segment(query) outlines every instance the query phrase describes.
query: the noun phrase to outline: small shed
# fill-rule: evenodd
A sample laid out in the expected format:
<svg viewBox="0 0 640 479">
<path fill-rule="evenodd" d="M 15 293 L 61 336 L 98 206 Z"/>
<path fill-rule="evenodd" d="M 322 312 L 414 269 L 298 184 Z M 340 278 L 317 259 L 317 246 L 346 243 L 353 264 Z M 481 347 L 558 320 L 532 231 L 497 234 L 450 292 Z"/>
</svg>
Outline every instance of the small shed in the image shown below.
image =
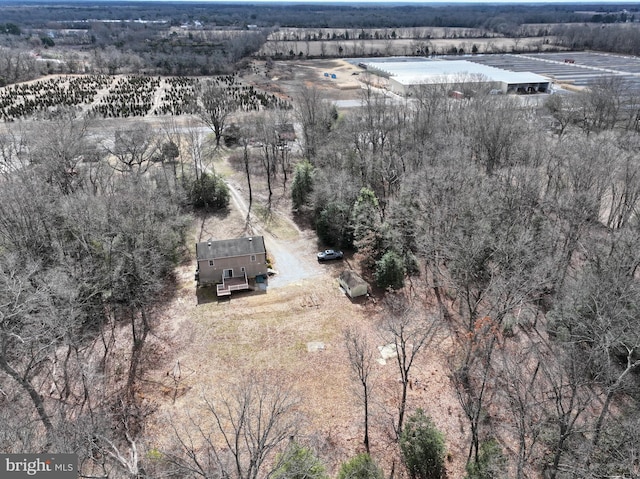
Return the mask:
<svg viewBox="0 0 640 479">
<path fill-rule="evenodd" d="M 354 298 L 368 294 L 369 287 L 368 283 L 364 280 L 355 272 L 351 270 L 345 270 L 340 274 L 339 281 L 340 286 L 343 288 L 349 297 Z"/>
</svg>

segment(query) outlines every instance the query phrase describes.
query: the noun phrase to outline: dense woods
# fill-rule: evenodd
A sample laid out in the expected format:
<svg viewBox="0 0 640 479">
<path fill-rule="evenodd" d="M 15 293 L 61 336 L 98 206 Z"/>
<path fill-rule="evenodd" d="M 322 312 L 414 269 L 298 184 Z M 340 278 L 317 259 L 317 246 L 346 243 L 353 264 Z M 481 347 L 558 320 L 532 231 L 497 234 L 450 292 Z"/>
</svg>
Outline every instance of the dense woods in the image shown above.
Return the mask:
<svg viewBox="0 0 640 479">
<path fill-rule="evenodd" d="M 88 123 L 68 116 L 40 128 L 38 134 L 25 127 L 16 135 L 2 134 L 2 177 L 0 222 L 0 306 L 2 352 L 0 366 L 7 382 L 3 381 L 2 427 L 2 452 L 47 451 L 83 451 L 81 460 L 87 471 L 108 471 L 107 458 L 122 440 L 134 443 L 147 413 L 136 397 L 136 384 L 150 354 L 145 348 L 159 298 L 166 295 L 173 268 L 183 255 L 187 223 L 179 185 L 157 167 L 144 171 L 141 159 L 140 168 L 117 168 L 117 164 L 87 159 L 96 154 L 103 156 L 89 136 Z M 130 334 L 121 337 L 118 330 L 126 323 Z"/>
<path fill-rule="evenodd" d="M 401 106 L 375 90 L 363 90 L 363 108 L 337 114 L 312 87 L 299 90 L 291 112 L 270 109 L 256 116 L 253 124 L 234 125 L 236 150 L 243 151 L 243 138 L 260 139 L 265 145 L 245 158 L 251 165 L 248 181 L 268 181 L 270 193 L 285 186 L 285 172 L 298 162 L 291 189 L 298 216 L 307 218 L 327 243 L 355 250 L 364 274 L 386 289 L 388 320 L 380 324 L 380 335 L 397 347 L 402 398 L 410 387 L 412 362 L 443 334 L 453 341 L 447 368 L 468 425 L 468 477 L 521 477 L 600 477 L 614 473 L 630 477 L 637 466 L 632 450 L 638 439 L 638 378 L 640 341 L 637 333 L 639 228 L 637 213 L 640 185 L 637 169 L 638 140 L 635 124 L 627 122 L 624 111 L 624 89 L 614 90 L 615 83 L 602 82 L 566 101 L 550 96 L 544 108 L 526 107 L 518 97 L 477 96 L 465 102 L 449 98 L 440 90 L 427 88 Z M 206 174 L 195 157 L 172 166 L 181 154 L 176 145 L 189 138 L 166 126 L 166 137 L 146 127 L 117 131 L 112 139 L 96 145 L 90 123 L 70 113 L 44 123 L 36 136 L 25 126 L 2 135 L 3 166 L 0 235 L 2 242 L 2 371 L 10 381 L 5 386 L 3 450 L 75 451 L 81 456 L 86 471 L 101 471 L 109 477 L 154 477 L 166 468 L 185 478 L 196 467 L 235 477 L 262 478 L 261 466 L 281 468 L 270 460 L 297 424 L 292 412 L 296 397 L 262 377 L 239 387 L 221 404 L 207 397 L 209 411 L 224 436 L 254 434 L 256 425 L 239 419 L 233 431 L 224 426 L 238 408 L 272 407 L 254 414 L 270 416 L 275 428 L 251 449 L 227 451 L 240 461 L 233 473 L 226 454 L 205 467 L 203 461 L 217 458 L 213 442 L 205 449 L 176 423 L 174 448 L 161 452 L 166 461 L 126 460 L 124 451 L 144 450 L 145 402 L 136 394 L 138 379 L 154 352 L 147 344 L 158 311 L 170 296 L 173 266 L 184 257 L 190 199 L 201 206 L 224 205 L 200 200 Z M 263 124 L 278 124 L 286 113 L 295 116 L 304 130 L 302 154 L 280 164 L 277 135 L 260 133 Z M 367 417 L 370 400 L 367 346 L 356 330 L 345 336 Z M 400 401 L 393 423 L 394 436 L 434 434 L 429 419 L 417 416 Z M 216 114 L 206 103 L 225 93 L 216 83 L 205 84 L 198 92 L 205 120 Z M 552 130 L 542 126 L 579 108 L 581 119 Z M 211 132 L 230 128 L 223 116 Z M 312 460 L 298 450 L 291 461 Z M 412 477 L 432 477 L 425 472 L 408 470 Z M 261 463 L 247 468 L 254 454 Z M 214 180 L 210 189 L 224 188 Z"/>
<path fill-rule="evenodd" d="M 638 219 L 637 131 L 625 121 L 624 108 L 607 110 L 623 98 L 612 85 L 594 84 L 589 91 L 571 97 L 572 105 L 561 110 L 581 111 L 580 119 L 553 133 L 540 126 L 550 112 L 559 117 L 558 97 L 550 97 L 546 108 L 534 111 L 521 105 L 517 98 L 477 97 L 464 103 L 447 99 L 443 91 L 428 88 L 401 107 L 373 91 L 365 92 L 363 110 L 345 114 L 330 125 L 320 114 L 304 123 L 311 166 L 304 166 L 296 180 L 313 183 L 303 214 L 312 216 L 320 237 L 333 244 L 357 249 L 364 268 L 382 285 L 402 290 L 402 285 L 379 281 L 391 253 L 400 260 L 399 270 L 431 290 L 426 296 L 438 304 L 442 324 L 456 340 L 450 361 L 451 378 L 470 426 L 469 471 L 478 470 L 489 444 L 497 462 L 503 461 L 501 471 L 469 477 L 522 477 L 602 477 L 614 473 L 631 478 L 637 465 L 630 450 L 620 456 L 611 449 L 634 441 L 640 360 L 634 315 L 637 307 Z M 298 111 L 322 111 L 322 102 L 309 107 L 314 92 L 302 91 Z M 314 131 L 323 131 L 327 141 L 314 142 Z M 420 345 L 420 334 L 412 333 L 413 346 Z M 494 440 L 510 448 L 496 452 Z"/>
<path fill-rule="evenodd" d="M 629 17 L 636 11 L 635 6 L 626 3 L 618 4 L 593 5 L 577 9 L 575 5 L 515 5 L 480 4 L 476 5 L 388 5 L 311 4 L 281 5 L 274 3 L 268 5 L 254 4 L 248 8 L 244 5 L 229 3 L 212 6 L 207 4 L 187 5 L 176 3 L 157 2 L 145 4 L 122 4 L 98 10 L 90 4 L 77 2 L 72 6 L 43 2 L 36 8 L 25 9 L 18 3 L 7 2 L 3 9 L 5 22 L 19 25 L 26 23 L 38 27 L 62 20 L 76 29 L 81 26 L 89 19 L 120 20 L 130 21 L 141 20 L 156 22 L 148 27 L 166 22 L 175 25 L 195 20 L 220 26 L 245 26 L 252 23 L 260 27 L 287 26 L 310 28 L 321 27 L 344 28 L 353 27 L 376 28 L 410 27 L 414 26 L 479 27 L 498 23 L 497 19 L 514 24 L 533 23 L 568 23 L 590 21 L 598 17 L 618 19 L 615 12 L 627 11 Z"/>
</svg>

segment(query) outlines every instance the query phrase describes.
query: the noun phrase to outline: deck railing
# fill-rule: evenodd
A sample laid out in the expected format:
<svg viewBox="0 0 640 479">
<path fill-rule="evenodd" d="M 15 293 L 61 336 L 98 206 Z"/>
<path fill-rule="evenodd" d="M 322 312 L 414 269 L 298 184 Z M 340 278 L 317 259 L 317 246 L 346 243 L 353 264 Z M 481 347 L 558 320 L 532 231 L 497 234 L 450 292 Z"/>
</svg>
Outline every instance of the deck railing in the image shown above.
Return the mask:
<svg viewBox="0 0 640 479">
<path fill-rule="evenodd" d="M 232 291 L 244 290 L 249 288 L 246 272 L 243 272 L 243 276 L 239 277 L 228 278 L 224 278 L 222 283 L 217 285 L 217 296 L 226 296 L 230 295 Z"/>
</svg>

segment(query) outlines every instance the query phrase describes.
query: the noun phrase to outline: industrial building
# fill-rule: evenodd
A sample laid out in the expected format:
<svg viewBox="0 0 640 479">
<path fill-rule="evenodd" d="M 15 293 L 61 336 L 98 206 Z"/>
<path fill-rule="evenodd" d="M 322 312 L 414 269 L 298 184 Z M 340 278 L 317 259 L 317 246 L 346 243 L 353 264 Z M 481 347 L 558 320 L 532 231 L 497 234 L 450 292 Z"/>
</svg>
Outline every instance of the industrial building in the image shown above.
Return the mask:
<svg viewBox="0 0 640 479">
<path fill-rule="evenodd" d="M 413 58 L 402 61 L 374 61 L 360 62 L 359 65 L 370 73 L 384 79 L 385 86 L 392 92 L 405 96 L 411 96 L 418 88 L 422 88 L 426 85 L 447 85 L 451 86 L 475 84 L 495 93 L 528 93 L 549 92 L 551 80 L 538 74 L 527 72 L 515 72 L 463 60 L 432 60 L 424 58 L 418 59 Z"/>
</svg>

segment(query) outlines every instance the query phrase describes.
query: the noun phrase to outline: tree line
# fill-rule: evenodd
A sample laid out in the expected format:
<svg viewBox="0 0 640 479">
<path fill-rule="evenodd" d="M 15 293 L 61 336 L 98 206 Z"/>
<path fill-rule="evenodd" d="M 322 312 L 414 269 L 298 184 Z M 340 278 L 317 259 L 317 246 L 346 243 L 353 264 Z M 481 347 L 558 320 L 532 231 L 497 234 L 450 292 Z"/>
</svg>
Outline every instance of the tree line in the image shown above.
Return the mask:
<svg viewBox="0 0 640 479">
<path fill-rule="evenodd" d="M 640 52 L 640 31 L 635 27 L 633 23 L 618 23 L 605 25 L 595 24 L 563 25 L 555 26 L 552 30 L 552 34 L 557 36 L 559 45 L 567 47 L 573 50 L 592 50 L 604 52 L 610 52 L 631 55 L 638 55 Z"/>
<path fill-rule="evenodd" d="M 590 21 L 594 15 L 616 14 L 626 9 L 629 16 L 637 9 L 627 4 L 591 4 L 588 12 L 581 12 L 571 5 L 467 5 L 409 5 L 397 6 L 375 5 L 325 5 L 320 9 L 315 5 L 253 5 L 221 4 L 214 7 L 206 5 L 161 4 L 145 5 L 115 5 L 97 12 L 91 5 L 78 2 L 72 6 L 45 4 L 34 10 L 14 4 L 3 5 L 2 11 L 5 21 L 19 26 L 40 27 L 50 26 L 54 23 L 65 23 L 71 28 L 84 28 L 89 20 L 106 20 L 127 22 L 129 27 L 136 20 L 162 22 L 154 25 L 178 26 L 196 19 L 203 24 L 215 24 L 219 26 L 234 27 L 254 24 L 260 27 L 289 26 L 309 28 L 325 27 L 348 28 L 388 28 L 429 26 L 470 27 L 483 28 L 485 22 L 500 18 L 513 24 L 534 23 L 570 23 Z"/>
<path fill-rule="evenodd" d="M 359 31 L 359 39 L 366 40 L 364 31 L 372 29 L 381 30 L 393 30 L 435 27 L 482 30 L 482 36 L 522 37 L 526 34 L 548 35 L 553 25 L 560 25 L 559 33 L 572 48 L 606 49 L 606 45 L 616 46 L 611 51 L 634 53 L 625 34 L 607 34 L 602 47 L 583 31 L 578 36 L 583 39 L 579 42 L 567 40 L 576 36 L 570 33 L 583 24 L 603 26 L 602 18 L 615 18 L 617 22 L 635 22 L 634 9 L 628 5 L 593 5 L 593 12 L 579 12 L 572 5 L 537 6 L 529 5 L 403 6 L 399 7 L 328 5 L 319 10 L 311 5 L 286 6 L 270 5 L 216 5 L 215 9 L 202 5 L 115 5 L 98 12 L 81 2 L 72 7 L 46 4 L 35 10 L 10 3 L 1 7 L 4 31 L 0 30 L 0 42 L 8 51 L 0 50 L 0 85 L 32 79 L 44 73 L 140 73 L 184 76 L 230 74 L 241 60 L 260 51 L 270 33 L 281 28 L 334 29 Z M 64 62 L 36 62 L 29 53 L 35 50 L 46 51 L 51 46 L 64 51 Z M 89 67 L 78 58 L 84 54 L 93 56 Z M 619 27 L 625 23 L 606 23 L 607 27 Z M 596 41 L 604 35 L 593 30 Z"/>
</svg>

